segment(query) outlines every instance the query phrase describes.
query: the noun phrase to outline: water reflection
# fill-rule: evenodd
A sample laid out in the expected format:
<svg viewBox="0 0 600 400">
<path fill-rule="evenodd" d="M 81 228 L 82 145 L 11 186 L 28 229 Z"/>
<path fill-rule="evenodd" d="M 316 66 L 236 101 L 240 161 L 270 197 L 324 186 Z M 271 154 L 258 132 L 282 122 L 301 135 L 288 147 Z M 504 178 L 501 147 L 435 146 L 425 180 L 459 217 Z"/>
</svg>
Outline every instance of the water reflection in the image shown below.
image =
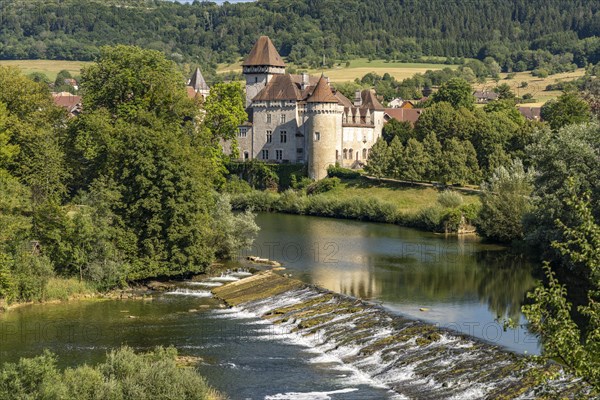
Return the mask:
<svg viewBox="0 0 600 400">
<path fill-rule="evenodd" d="M 536 284 L 532 274 L 532 264 L 499 246 L 484 244 L 472 237 L 450 238 L 389 225 L 280 214 L 260 214 L 257 219 L 261 229 L 256 245 L 250 252 L 264 257 L 282 261 L 293 275 L 307 282 L 317 284 L 331 290 L 366 299 L 380 301 L 385 306 L 397 312 L 444 325 L 493 341 L 517 351 L 539 352 L 537 341 L 529 337 L 527 343 L 522 343 L 527 331 L 522 327 L 511 333 L 519 336 L 519 344 L 512 338 L 490 338 L 483 329 L 473 331 L 472 325 L 483 326 L 508 317 L 525 323 L 520 311 L 526 292 Z"/>
</svg>

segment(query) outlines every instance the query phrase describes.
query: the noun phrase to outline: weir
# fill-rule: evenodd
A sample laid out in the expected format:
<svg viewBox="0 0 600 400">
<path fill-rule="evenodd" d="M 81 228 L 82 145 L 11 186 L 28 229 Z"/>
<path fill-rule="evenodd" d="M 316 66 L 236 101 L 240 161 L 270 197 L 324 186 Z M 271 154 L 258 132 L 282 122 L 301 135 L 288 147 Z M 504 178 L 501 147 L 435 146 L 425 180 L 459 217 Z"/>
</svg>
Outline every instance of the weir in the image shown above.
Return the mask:
<svg viewBox="0 0 600 400">
<path fill-rule="evenodd" d="M 488 343 L 432 325 L 391 314 L 379 306 L 281 276 L 269 270 L 213 289 L 212 293 L 232 307 L 269 321 L 284 333 L 297 335 L 333 359 L 338 360 L 368 375 L 376 382 L 399 394 L 401 398 L 428 399 L 479 399 L 580 398 L 588 392 L 586 385 L 563 371 L 556 363 L 542 365 Z"/>
</svg>

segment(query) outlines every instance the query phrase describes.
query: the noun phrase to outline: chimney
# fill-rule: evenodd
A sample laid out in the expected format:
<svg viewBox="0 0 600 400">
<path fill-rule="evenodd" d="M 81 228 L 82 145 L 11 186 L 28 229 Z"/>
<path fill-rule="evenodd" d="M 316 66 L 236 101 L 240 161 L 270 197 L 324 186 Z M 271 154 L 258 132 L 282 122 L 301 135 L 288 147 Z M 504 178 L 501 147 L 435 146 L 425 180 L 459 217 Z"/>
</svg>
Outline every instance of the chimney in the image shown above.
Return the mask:
<svg viewBox="0 0 600 400">
<path fill-rule="evenodd" d="M 363 106 L 362 105 L 362 101 L 361 92 L 360 90 L 356 90 L 355 95 L 354 102 L 354 106 L 357 107 Z"/>
<path fill-rule="evenodd" d="M 309 85 L 309 75 L 307 72 L 303 72 L 302 75 L 302 87 L 301 85 L 302 90 L 305 90 Z"/>
</svg>

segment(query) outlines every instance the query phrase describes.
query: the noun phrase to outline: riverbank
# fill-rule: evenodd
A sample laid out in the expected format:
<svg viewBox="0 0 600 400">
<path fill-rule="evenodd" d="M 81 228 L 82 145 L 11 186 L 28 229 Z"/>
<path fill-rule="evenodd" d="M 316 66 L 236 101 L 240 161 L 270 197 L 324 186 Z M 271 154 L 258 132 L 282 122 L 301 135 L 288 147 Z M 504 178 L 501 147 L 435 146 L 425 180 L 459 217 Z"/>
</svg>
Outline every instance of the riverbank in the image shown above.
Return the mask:
<svg viewBox="0 0 600 400">
<path fill-rule="evenodd" d="M 242 193 L 230 194 L 233 208 L 239 210 L 251 209 L 255 211 L 276 212 L 385 223 L 443 233 L 474 233 L 475 229 L 472 223 L 477 216 L 481 204 L 478 195 L 453 192 L 444 193 L 434 188 L 408 185 L 398 182 L 379 182 L 363 177 L 355 179 L 343 179 L 322 193 L 307 195 L 305 190 L 288 190 L 284 192 L 264 191 L 255 190 Z"/>
<path fill-rule="evenodd" d="M 276 334 L 309 343 L 331 360 L 337 360 L 360 371 L 399 394 L 417 398 L 468 398 L 497 399 L 528 398 L 544 391 L 551 393 L 557 398 L 580 398 L 589 391 L 581 382 L 566 374 L 555 364 L 535 364 L 532 359 L 521 357 L 490 344 L 432 325 L 391 314 L 379 306 L 351 297 L 332 292 L 267 271 L 211 290 L 213 294 L 231 306 L 238 312 L 258 317 L 272 324 L 271 330 Z"/>
</svg>

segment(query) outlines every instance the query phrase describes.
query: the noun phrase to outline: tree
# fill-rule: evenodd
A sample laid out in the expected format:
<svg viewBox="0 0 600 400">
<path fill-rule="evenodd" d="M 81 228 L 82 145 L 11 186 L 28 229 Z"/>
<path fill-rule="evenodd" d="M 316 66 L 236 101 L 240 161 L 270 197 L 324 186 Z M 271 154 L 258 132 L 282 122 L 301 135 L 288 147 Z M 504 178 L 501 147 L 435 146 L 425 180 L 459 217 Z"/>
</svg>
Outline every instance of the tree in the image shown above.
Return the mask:
<svg viewBox="0 0 600 400">
<path fill-rule="evenodd" d="M 406 158 L 405 149 L 399 137 L 395 137 L 390 144 L 388 148 L 389 160 L 387 167 L 387 175 L 392 177 L 396 179 L 404 179 L 405 171 L 408 165 L 408 161 Z"/>
<path fill-rule="evenodd" d="M 403 179 L 411 181 L 419 181 L 424 179 L 427 165 L 429 161 L 425 152 L 423 144 L 411 137 L 408 141 L 404 149 L 404 155 L 406 162 L 405 170 L 403 172 Z"/>
<path fill-rule="evenodd" d="M 588 103 L 573 92 L 565 92 L 555 100 L 548 101 L 541 109 L 541 118 L 549 124 L 552 129 L 558 129 L 566 125 L 589 122 L 591 118 L 590 108 Z"/>
<path fill-rule="evenodd" d="M 437 92 L 433 94 L 432 99 L 433 103 L 445 102 L 449 103 L 456 109 L 464 107 L 470 110 L 474 109 L 475 99 L 473 95 L 473 91 L 471 85 L 465 80 L 461 78 L 453 78 L 442 84 Z"/>
<path fill-rule="evenodd" d="M 367 165 L 365 167 L 365 171 L 379 179 L 386 175 L 389 167 L 390 159 L 388 145 L 384 139 L 379 138 L 376 142 L 371 148 L 369 152 L 369 157 Z"/>
<path fill-rule="evenodd" d="M 455 138 L 453 138 L 445 142 L 443 149 L 443 161 L 440 173 L 442 182 L 451 183 L 464 184 L 470 182 L 477 182 L 480 176 L 479 168 L 477 162 L 476 152 L 471 143 L 467 141 L 461 141 Z"/>
<path fill-rule="evenodd" d="M 406 121 L 399 121 L 395 119 L 392 119 L 383 126 L 382 136 L 387 143 L 390 144 L 394 137 L 399 137 L 404 146 L 408 141 L 410 139 L 414 137 L 414 131 L 410 122 Z"/>
<path fill-rule="evenodd" d="M 523 218 L 532 208 L 531 193 L 533 189 L 533 178 L 534 174 L 532 170 L 526 171 L 520 160 L 514 160 L 509 165 L 496 168 L 490 178 L 482 184 L 482 205 L 477 224 L 478 232 L 485 237 L 490 239 L 509 243 L 523 238 L 524 234 L 523 227 Z"/>
<path fill-rule="evenodd" d="M 587 325 L 585 331 L 579 327 L 572 316 L 572 304 L 567 301 L 567 288 L 560 283 L 550 265 L 546 263 L 544 267 L 548 282 L 528 295 L 534 304 L 523 306 L 523 312 L 529 321 L 532 330 L 540 335 L 544 348 L 544 359 L 557 359 L 571 372 L 593 386 L 596 391 L 600 391 L 600 362 L 598 356 L 600 342 L 600 228 L 592 212 L 589 193 L 582 197 L 575 187 L 575 181 L 571 179 L 569 185 L 570 194 L 564 201 L 564 205 L 572 210 L 576 218 L 566 223 L 559 219 L 555 220 L 557 225 L 563 234 L 564 240 L 552 242 L 553 247 L 575 264 L 585 270 L 590 288 L 587 293 L 587 304 L 580 305 L 577 310 L 585 319 Z"/>
<path fill-rule="evenodd" d="M 82 70 L 81 89 L 86 110 L 91 111 L 104 108 L 116 118 L 121 118 L 133 122 L 152 124 L 155 119 L 170 123 L 180 123 L 185 119 L 193 119 L 198 112 L 194 104 L 187 96 L 184 85 L 185 80 L 175 64 L 158 51 L 144 50 L 138 47 L 120 45 L 113 47 L 103 47 L 97 61 Z"/>
<path fill-rule="evenodd" d="M 563 267 L 575 274 L 582 274 L 579 270 L 550 246 L 553 241 L 564 241 L 562 231 L 555 225 L 555 220 L 559 219 L 569 226 L 577 218 L 571 207 L 565 207 L 564 198 L 568 198 L 573 190 L 581 196 L 586 192 L 590 192 L 593 200 L 600 198 L 600 160 L 598 156 L 600 149 L 600 128 L 597 122 L 584 125 L 572 125 L 564 127 L 555 132 L 541 130 L 536 133 L 537 140 L 527 148 L 527 153 L 537 172 L 533 197 L 535 207 L 525 221 L 528 239 L 533 245 L 538 247 L 545 257 L 557 267 Z M 596 202 L 591 202 L 595 216 L 600 214 L 600 205 Z M 566 184 L 573 177 L 572 187 Z"/>
<path fill-rule="evenodd" d="M 494 92 L 498 94 L 498 99 L 501 100 L 511 99 L 515 99 L 515 95 L 512 91 L 510 87 L 507 83 L 503 83 L 494 88 Z"/>
<path fill-rule="evenodd" d="M 221 83 L 212 87 L 209 95 L 204 106 L 206 114 L 204 118 L 204 125 L 210 132 L 213 140 L 233 140 L 240 124 L 247 120 L 247 115 L 245 111 L 243 89 L 240 83 L 234 82 L 232 83 Z"/>
<path fill-rule="evenodd" d="M 427 160 L 424 175 L 427 180 L 434 181 L 439 180 L 443 165 L 443 155 L 442 146 L 438 140 L 435 133 L 430 133 L 422 140 L 425 156 Z"/>
</svg>

